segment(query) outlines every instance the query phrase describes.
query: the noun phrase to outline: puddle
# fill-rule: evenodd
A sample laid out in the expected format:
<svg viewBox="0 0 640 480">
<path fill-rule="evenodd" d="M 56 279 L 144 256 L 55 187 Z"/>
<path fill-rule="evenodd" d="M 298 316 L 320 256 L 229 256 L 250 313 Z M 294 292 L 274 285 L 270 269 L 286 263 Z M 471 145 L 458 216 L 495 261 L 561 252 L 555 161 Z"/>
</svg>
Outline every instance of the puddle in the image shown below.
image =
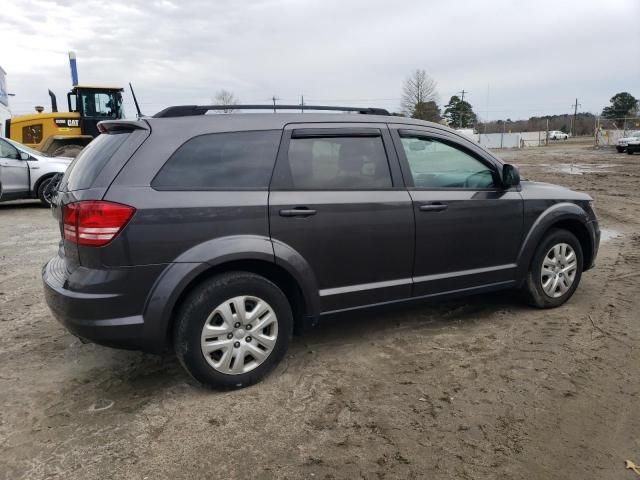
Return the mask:
<svg viewBox="0 0 640 480">
<path fill-rule="evenodd" d="M 558 163 L 560 164 L 550 165 L 544 164 L 539 166 L 545 166 L 547 170 L 562 173 L 573 175 L 581 175 L 585 174 L 607 172 L 611 168 L 619 166 L 621 164 L 583 164 L 577 163 L 573 164 L 567 163 Z"/>
<path fill-rule="evenodd" d="M 620 238 L 624 235 L 619 231 L 611 228 L 601 228 L 601 236 L 600 238 L 601 242 L 605 242 L 613 239 Z"/>
</svg>

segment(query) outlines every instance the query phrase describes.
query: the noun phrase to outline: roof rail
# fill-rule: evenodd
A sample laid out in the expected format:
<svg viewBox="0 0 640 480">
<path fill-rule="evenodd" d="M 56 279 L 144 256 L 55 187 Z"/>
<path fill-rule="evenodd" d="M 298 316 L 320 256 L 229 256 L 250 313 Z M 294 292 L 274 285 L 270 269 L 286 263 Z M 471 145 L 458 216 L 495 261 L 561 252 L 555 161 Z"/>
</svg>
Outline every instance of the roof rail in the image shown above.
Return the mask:
<svg viewBox="0 0 640 480">
<path fill-rule="evenodd" d="M 275 112 L 278 110 L 298 110 L 303 112 L 307 110 L 326 111 L 354 112 L 361 114 L 380 115 L 391 115 L 386 109 L 376 108 L 346 107 L 309 105 L 235 105 L 183 105 L 169 107 L 155 114 L 153 118 L 160 118 L 190 116 L 203 115 L 207 112 L 213 110 L 272 110 Z"/>
</svg>

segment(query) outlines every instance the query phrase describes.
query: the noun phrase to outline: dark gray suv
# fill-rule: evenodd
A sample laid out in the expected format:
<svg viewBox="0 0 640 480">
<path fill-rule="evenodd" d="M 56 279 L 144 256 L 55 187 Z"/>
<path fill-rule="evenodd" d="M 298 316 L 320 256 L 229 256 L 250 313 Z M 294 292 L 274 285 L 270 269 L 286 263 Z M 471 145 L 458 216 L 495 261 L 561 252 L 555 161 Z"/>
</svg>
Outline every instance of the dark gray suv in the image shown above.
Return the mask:
<svg viewBox="0 0 640 480">
<path fill-rule="evenodd" d="M 76 336 L 109 346 L 159 352 L 173 348 L 184 367 L 200 382 L 215 387 L 241 387 L 258 381 L 283 358 L 293 332 L 305 330 L 330 314 L 386 304 L 510 289 L 522 290 L 533 305 L 541 308 L 560 306 L 572 296 L 584 271 L 594 266 L 600 235 L 590 196 L 553 185 L 520 180 L 517 169 L 447 127 L 366 109 L 349 113 L 252 113 L 205 115 L 212 107 L 185 106 L 170 108 L 149 119 L 101 122 L 101 133 L 68 168 L 53 199 L 53 215 L 58 219 L 62 238 L 57 255 L 42 268 L 46 299 L 54 315 Z"/>
</svg>

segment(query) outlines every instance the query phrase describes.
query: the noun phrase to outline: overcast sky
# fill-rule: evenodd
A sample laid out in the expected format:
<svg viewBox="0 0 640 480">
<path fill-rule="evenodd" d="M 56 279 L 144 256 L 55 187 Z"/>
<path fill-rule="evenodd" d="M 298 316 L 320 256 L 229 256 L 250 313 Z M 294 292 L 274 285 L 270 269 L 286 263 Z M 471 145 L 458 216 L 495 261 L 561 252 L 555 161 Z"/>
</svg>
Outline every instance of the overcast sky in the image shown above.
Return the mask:
<svg viewBox="0 0 640 480">
<path fill-rule="evenodd" d="M 640 98 L 640 0 L 566 0 L 544 1 L 489 0 L 475 1 L 405 0 L 399 3 L 387 0 L 244 0 L 240 1 L 170 0 L 57 0 L 0 0 L 0 64 L 6 71 L 13 113 L 31 112 L 37 103 L 49 108 L 48 87 L 57 94 L 60 104 L 70 86 L 67 51 L 77 52 L 80 83 L 123 86 L 132 81 L 144 113 L 151 114 L 171 104 L 210 103 L 216 91 L 223 88 L 233 91 L 243 103 L 267 103 L 273 94 L 283 103 L 298 103 L 302 93 L 306 103 L 376 106 L 398 111 L 403 81 L 411 71 L 421 67 L 437 81 L 440 104 L 445 105 L 452 94 L 464 89 L 476 112 L 484 119 L 517 118 L 567 112 L 577 96 L 581 111 L 599 112 L 613 94 L 625 90 Z M 135 114 L 128 92 L 125 99 L 128 116 Z"/>
</svg>

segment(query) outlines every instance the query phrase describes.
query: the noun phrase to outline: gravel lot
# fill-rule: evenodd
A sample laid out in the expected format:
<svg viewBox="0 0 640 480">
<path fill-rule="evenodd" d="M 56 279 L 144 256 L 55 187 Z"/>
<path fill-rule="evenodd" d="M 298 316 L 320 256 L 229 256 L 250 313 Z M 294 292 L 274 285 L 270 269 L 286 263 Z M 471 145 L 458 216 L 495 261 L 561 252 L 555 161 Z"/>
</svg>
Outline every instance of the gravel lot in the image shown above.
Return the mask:
<svg viewBox="0 0 640 480">
<path fill-rule="evenodd" d="M 524 306 L 509 292 L 438 304 L 362 313 L 333 320 L 308 336 L 295 338 L 287 359 L 264 383 L 239 391 L 220 393 L 207 391 L 190 380 L 172 356 L 160 357 L 82 344 L 52 319 L 43 301 L 39 267 L 54 254 L 60 233 L 49 212 L 32 201 L 0 205 L 0 479 L 45 479 L 307 478 L 326 479 L 425 478 L 586 479 L 635 478 L 624 466 L 625 458 L 640 463 L 640 198 L 640 155 L 630 156 L 577 144 L 567 144 L 499 153 L 504 159 L 521 166 L 522 175 L 591 193 L 605 233 L 596 269 L 586 273 L 572 301 L 557 310 L 540 311 Z"/>
</svg>

